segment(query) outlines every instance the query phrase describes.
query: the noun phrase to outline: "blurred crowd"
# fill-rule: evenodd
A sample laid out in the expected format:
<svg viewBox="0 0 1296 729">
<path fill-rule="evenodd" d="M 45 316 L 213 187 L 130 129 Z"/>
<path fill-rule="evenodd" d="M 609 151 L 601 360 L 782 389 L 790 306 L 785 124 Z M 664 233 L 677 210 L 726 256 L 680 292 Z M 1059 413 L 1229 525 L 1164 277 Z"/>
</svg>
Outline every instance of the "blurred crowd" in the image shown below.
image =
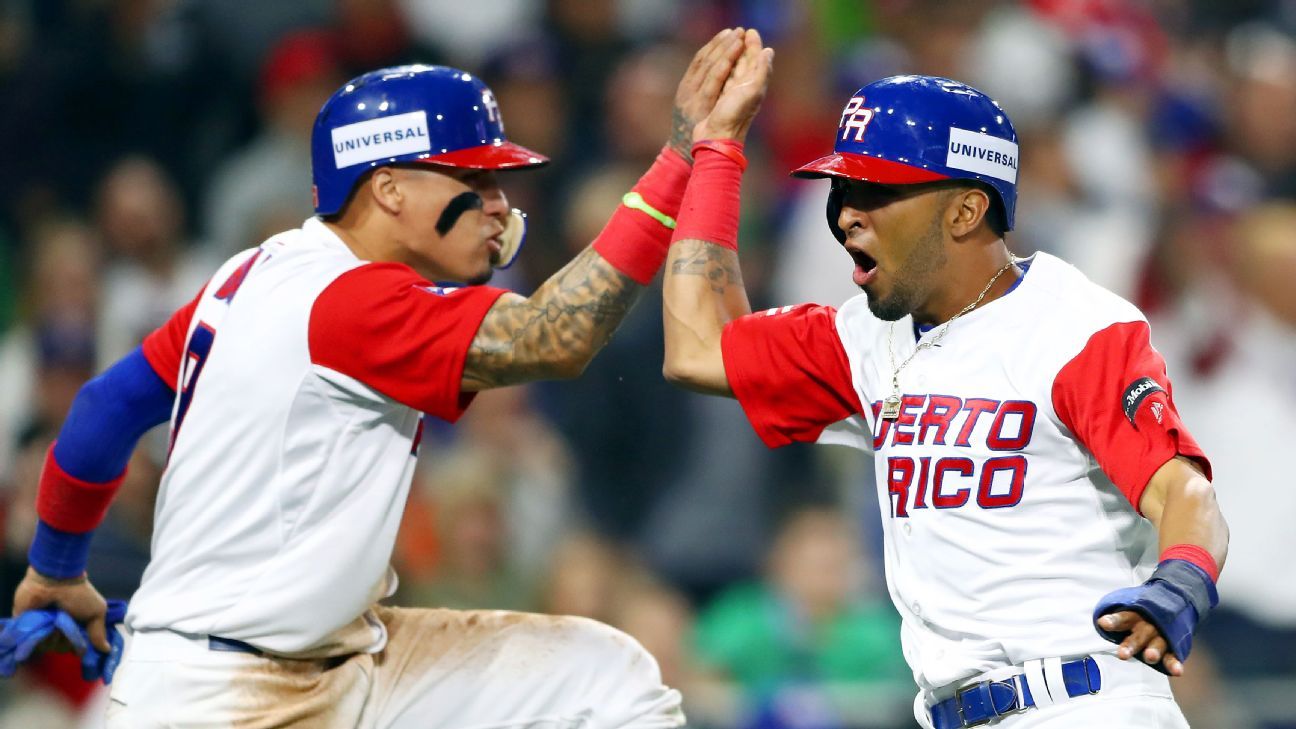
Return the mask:
<svg viewBox="0 0 1296 729">
<path fill-rule="evenodd" d="M 1146 310 L 1184 418 L 1211 458 L 1233 542 L 1220 585 L 1223 605 L 1205 625 L 1178 695 L 1195 727 L 1296 727 L 1296 492 L 1279 457 L 1296 439 L 1296 8 L 1292 0 L 562 0 L 0 0 L 0 287 L 0 610 L 25 567 L 40 463 L 81 383 L 132 348 L 200 288 L 221 260 L 311 215 L 309 132 L 316 109 L 341 82 L 368 69 L 405 62 L 446 63 L 478 73 L 497 94 L 510 139 L 553 157 L 550 167 L 501 177 L 511 203 L 530 212 L 531 233 L 520 263 L 495 281 L 527 293 L 590 240 L 666 139 L 674 87 L 694 49 L 723 25 L 755 26 L 778 52 L 772 88 L 749 141 L 742 221 L 743 271 L 755 308 L 808 301 L 837 305 L 854 294 L 849 262 L 825 227 L 823 182 L 788 179 L 787 170 L 830 149 L 842 103 L 862 84 L 895 73 L 935 74 L 969 82 L 995 97 L 1014 119 L 1022 146 L 1018 227 L 1007 240 L 1019 256 L 1046 249 Z M 880 571 L 878 511 L 868 458 L 835 448 L 765 450 L 734 402 L 676 391 L 661 380 L 661 300 L 648 294 L 581 380 L 487 392 L 456 428 L 431 420 L 394 560 L 402 578 L 398 604 L 535 610 L 596 617 L 630 632 L 656 655 L 666 680 L 684 691 L 692 727 L 910 727 L 913 687 Z M 148 558 L 152 505 L 166 451 L 164 431 L 143 440 L 93 551 L 90 574 L 107 597 L 130 597 Z M 104 696 L 79 680 L 67 656 L 49 655 L 0 687 L 0 727 L 94 727 Z"/>
</svg>

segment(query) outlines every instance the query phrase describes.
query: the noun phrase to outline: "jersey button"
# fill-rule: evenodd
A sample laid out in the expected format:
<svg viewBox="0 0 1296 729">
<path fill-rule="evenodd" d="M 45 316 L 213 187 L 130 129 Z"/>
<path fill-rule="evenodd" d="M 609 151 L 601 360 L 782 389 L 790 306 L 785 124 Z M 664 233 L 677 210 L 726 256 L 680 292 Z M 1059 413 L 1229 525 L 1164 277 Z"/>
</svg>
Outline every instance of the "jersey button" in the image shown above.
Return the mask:
<svg viewBox="0 0 1296 729">
<path fill-rule="evenodd" d="M 907 536 L 911 535 L 912 531 L 912 527 L 911 523 L 906 521 L 903 526 L 903 530 L 906 535 Z"/>
<path fill-rule="evenodd" d="M 911 607 L 913 612 L 916 617 L 921 617 L 922 613 L 922 609 L 921 604 L 915 601 Z"/>
</svg>

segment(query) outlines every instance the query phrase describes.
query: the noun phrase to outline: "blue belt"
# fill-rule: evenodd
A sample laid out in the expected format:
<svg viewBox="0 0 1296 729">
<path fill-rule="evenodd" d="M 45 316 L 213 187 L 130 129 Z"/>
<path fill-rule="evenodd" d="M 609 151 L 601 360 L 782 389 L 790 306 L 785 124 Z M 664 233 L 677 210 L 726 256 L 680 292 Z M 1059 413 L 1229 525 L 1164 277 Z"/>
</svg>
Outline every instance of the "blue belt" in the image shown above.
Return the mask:
<svg viewBox="0 0 1296 729">
<path fill-rule="evenodd" d="M 224 638 L 216 636 L 208 636 L 209 650 L 213 651 L 246 653 L 259 656 L 263 655 L 263 651 L 245 642 L 233 639 Z"/>
<path fill-rule="evenodd" d="M 1000 680 L 979 682 L 959 689 L 955 696 L 933 705 L 930 709 L 934 729 L 957 729 L 984 725 L 1000 717 L 1022 711 L 1036 705 L 1026 675 L 1019 674 Z M 1068 697 L 1096 694 L 1101 690 L 1101 674 L 1096 661 L 1091 656 L 1083 659 L 1060 664 L 1064 684 Z"/>
</svg>

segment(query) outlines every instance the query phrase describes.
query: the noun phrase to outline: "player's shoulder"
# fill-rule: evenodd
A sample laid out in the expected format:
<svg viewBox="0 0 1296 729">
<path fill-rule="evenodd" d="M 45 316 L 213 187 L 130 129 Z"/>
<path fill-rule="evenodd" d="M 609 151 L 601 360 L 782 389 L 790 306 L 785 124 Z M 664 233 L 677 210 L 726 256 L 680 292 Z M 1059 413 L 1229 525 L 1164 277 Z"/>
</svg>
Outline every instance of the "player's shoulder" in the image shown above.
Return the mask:
<svg viewBox="0 0 1296 729">
<path fill-rule="evenodd" d="M 1147 319 L 1135 305 L 1091 280 L 1073 265 L 1057 257 L 1041 252 L 1032 257 L 1016 308 L 1028 321 L 1029 338 L 1014 360 L 1023 376 L 1033 378 L 1046 374 L 1050 382 L 1055 374 L 1084 352 L 1108 346 L 1114 336 L 1121 341 L 1132 331 L 1146 331 Z"/>
<path fill-rule="evenodd" d="M 1023 302 L 1036 316 L 1046 320 L 1049 329 L 1067 331 L 1086 336 L 1116 323 L 1146 321 L 1144 314 L 1132 303 L 1088 278 L 1083 272 L 1065 260 L 1040 251 L 1025 262 L 1030 267 L 1026 274 L 1031 285 L 1023 287 L 1023 291 L 1029 291 Z"/>
</svg>

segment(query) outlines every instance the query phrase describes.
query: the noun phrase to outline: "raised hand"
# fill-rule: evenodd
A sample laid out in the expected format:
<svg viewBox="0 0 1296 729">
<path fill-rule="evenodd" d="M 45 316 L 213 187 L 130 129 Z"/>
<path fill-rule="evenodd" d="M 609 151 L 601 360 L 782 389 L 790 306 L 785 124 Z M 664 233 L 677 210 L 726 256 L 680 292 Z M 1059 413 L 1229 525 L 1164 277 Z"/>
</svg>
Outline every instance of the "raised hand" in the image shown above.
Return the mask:
<svg viewBox="0 0 1296 729">
<path fill-rule="evenodd" d="M 674 101 L 671 136 L 668 145 L 691 162 L 690 150 L 693 140 L 693 130 L 712 110 L 725 85 L 735 61 L 744 50 L 743 28 L 722 30 L 697 52 L 679 84 Z"/>
<path fill-rule="evenodd" d="M 763 47 L 759 33 L 753 29 L 742 31 L 742 52 L 738 59 L 710 113 L 693 130 L 693 141 L 700 141 L 706 139 L 730 139 L 743 141 L 765 96 L 773 63 L 774 52 L 772 48 Z"/>
</svg>

